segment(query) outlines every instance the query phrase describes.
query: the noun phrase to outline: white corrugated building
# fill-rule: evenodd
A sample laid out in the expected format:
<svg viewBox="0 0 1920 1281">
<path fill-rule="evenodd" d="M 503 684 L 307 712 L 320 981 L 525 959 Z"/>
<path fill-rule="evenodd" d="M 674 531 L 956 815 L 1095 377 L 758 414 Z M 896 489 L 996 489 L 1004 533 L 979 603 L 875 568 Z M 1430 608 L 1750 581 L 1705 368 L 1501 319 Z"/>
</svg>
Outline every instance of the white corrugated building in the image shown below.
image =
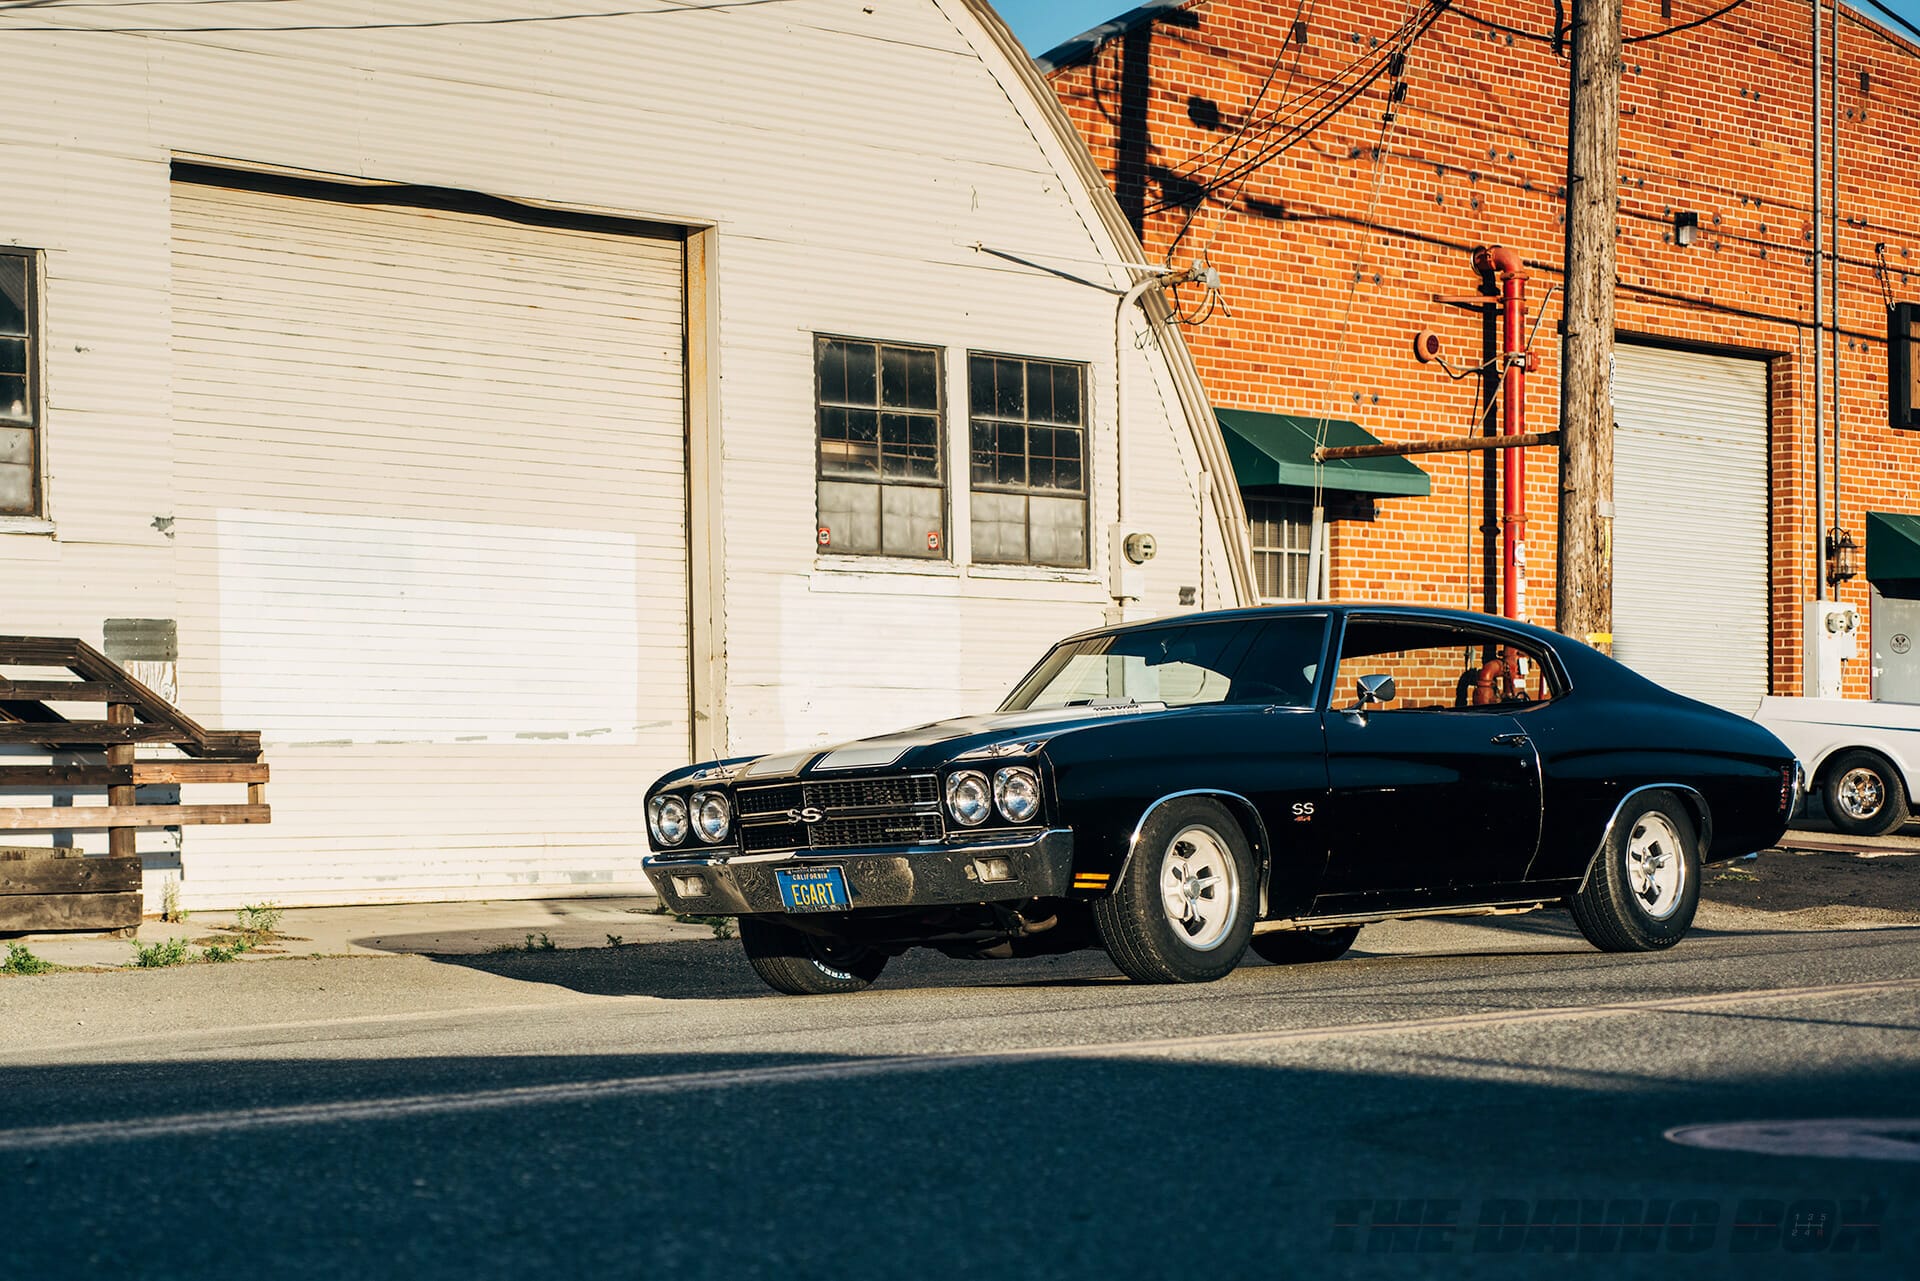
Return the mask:
<svg viewBox="0 0 1920 1281">
<path fill-rule="evenodd" d="M 1177 333 L 1120 300 L 1139 250 L 1059 107 L 999 20 L 970 0 L 817 0 L 597 6 L 573 0 L 308 0 L 299 6 L 31 7 L 0 14 L 16 111 L 0 144 L 9 183 L 0 232 L 0 558 L 7 633 L 103 638 L 207 725 L 264 732 L 274 823 L 143 835 L 150 895 L 178 875 L 185 905 L 345 902 L 617 891 L 642 885 L 642 787 L 681 761 L 825 741 L 991 706 L 1052 639 L 1110 618 L 1234 604 L 1253 595 L 1232 471 Z M 1123 574 L 1111 545 L 1115 528 L 1155 535 L 1158 557 Z"/>
</svg>

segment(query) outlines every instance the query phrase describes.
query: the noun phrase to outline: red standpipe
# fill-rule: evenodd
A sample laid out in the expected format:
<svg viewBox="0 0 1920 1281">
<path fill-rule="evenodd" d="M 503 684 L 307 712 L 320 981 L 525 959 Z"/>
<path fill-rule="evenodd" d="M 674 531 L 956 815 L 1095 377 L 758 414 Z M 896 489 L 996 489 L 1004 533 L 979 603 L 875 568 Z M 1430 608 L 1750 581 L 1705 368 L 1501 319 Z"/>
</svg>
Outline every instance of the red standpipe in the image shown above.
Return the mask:
<svg viewBox="0 0 1920 1281">
<path fill-rule="evenodd" d="M 1503 314 L 1501 368 L 1503 387 L 1503 434 L 1511 436 L 1525 433 L 1525 376 L 1531 362 L 1525 352 L 1526 274 L 1519 253 L 1498 244 L 1476 250 L 1472 261 L 1479 272 L 1498 274 L 1501 280 Z M 1503 450 L 1503 616 L 1522 619 L 1525 608 L 1523 577 L 1526 515 L 1525 502 L 1525 450 L 1518 448 Z"/>
</svg>

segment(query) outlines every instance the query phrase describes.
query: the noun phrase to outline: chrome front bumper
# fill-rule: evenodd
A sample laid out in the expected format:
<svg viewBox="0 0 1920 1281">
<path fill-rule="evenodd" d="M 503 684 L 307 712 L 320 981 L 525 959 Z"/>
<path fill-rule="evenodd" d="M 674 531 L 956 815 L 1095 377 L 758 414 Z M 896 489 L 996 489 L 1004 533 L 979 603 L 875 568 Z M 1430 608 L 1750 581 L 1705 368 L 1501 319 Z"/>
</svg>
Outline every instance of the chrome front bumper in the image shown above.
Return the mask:
<svg viewBox="0 0 1920 1281">
<path fill-rule="evenodd" d="M 775 871 L 836 866 L 843 870 L 853 910 L 972 904 L 1068 895 L 1072 879 L 1073 841 L 1069 829 L 1054 829 L 962 844 L 806 850 L 773 854 L 742 854 L 720 851 L 690 855 L 654 855 L 643 863 L 657 893 L 671 910 L 681 914 L 734 916 L 783 913 L 784 909 Z M 988 860 L 1006 860 L 1009 880 L 986 880 Z"/>
</svg>

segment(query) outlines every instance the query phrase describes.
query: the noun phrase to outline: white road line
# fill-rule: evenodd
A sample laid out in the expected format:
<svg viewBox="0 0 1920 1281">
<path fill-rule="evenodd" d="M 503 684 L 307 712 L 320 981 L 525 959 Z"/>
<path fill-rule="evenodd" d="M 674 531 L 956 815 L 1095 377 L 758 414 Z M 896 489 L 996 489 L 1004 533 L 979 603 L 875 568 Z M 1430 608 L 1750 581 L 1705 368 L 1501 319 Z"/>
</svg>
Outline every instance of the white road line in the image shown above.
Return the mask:
<svg viewBox="0 0 1920 1281">
<path fill-rule="evenodd" d="M 1790 988 L 1753 990 L 1605 1004 L 1498 1011 L 1420 1019 L 940 1055 L 915 1055 L 658 1075 L 276 1107 L 217 1111 L 0 1130 L 0 1153 L 166 1138 L 212 1135 L 289 1126 L 335 1124 L 457 1114 L 658 1095 L 900 1075 L 1054 1060 L 1149 1056 L 1235 1047 L 1272 1046 L 1642 1014 L 1679 1013 L 1718 1007 L 1848 998 L 1920 989 L 1920 978 Z"/>
</svg>

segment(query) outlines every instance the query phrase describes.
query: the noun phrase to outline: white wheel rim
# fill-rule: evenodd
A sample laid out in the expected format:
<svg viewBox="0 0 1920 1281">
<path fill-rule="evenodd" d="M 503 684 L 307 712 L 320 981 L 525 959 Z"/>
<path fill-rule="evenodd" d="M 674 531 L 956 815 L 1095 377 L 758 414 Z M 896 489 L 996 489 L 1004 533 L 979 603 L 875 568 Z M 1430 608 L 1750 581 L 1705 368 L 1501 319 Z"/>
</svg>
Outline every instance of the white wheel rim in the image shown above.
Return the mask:
<svg viewBox="0 0 1920 1281">
<path fill-rule="evenodd" d="M 1236 918 L 1240 894 L 1238 866 L 1225 840 L 1213 828 L 1196 824 L 1184 828 L 1167 843 L 1159 882 L 1163 908 L 1177 938 L 1189 949 L 1202 952 L 1216 948 L 1226 939 Z"/>
<path fill-rule="evenodd" d="M 1853 820 L 1866 820 L 1878 815 L 1885 803 L 1885 786 L 1877 772 L 1867 768 L 1856 768 L 1843 775 L 1836 790 L 1837 798 L 1841 809 Z"/>
<path fill-rule="evenodd" d="M 1667 816 L 1651 811 L 1636 820 L 1628 838 L 1626 861 L 1631 891 L 1644 913 L 1653 920 L 1665 920 L 1677 909 L 1686 881 L 1686 857 L 1679 833 Z"/>
</svg>

